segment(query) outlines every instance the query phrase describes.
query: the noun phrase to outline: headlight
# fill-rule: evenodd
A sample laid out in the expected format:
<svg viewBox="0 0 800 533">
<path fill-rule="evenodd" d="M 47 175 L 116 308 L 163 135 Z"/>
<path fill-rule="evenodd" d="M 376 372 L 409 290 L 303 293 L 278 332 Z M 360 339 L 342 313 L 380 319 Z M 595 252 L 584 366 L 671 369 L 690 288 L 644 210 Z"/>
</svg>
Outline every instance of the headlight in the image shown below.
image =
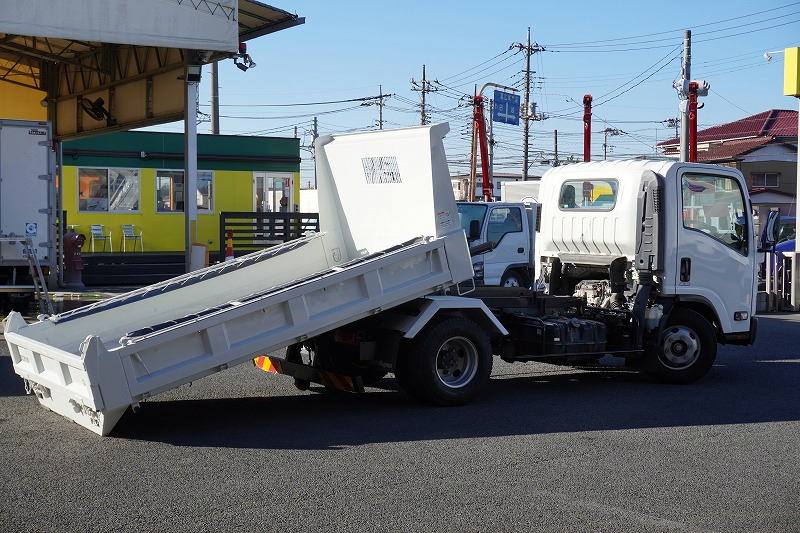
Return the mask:
<svg viewBox="0 0 800 533">
<path fill-rule="evenodd" d="M 483 279 L 484 271 L 484 265 L 483 261 L 479 261 L 474 263 L 473 264 L 474 277 L 477 279 Z"/>
</svg>

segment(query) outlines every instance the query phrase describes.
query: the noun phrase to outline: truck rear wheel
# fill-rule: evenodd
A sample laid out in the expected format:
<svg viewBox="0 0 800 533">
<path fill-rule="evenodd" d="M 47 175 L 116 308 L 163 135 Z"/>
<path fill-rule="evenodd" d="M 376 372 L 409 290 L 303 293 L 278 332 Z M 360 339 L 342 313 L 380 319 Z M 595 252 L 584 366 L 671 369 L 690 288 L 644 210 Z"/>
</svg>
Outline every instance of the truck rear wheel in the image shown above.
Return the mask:
<svg viewBox="0 0 800 533">
<path fill-rule="evenodd" d="M 400 387 L 419 400 L 437 405 L 460 405 L 468 402 L 477 396 L 488 381 L 491 373 L 492 363 L 491 347 L 488 335 L 476 323 L 464 318 L 456 317 L 446 319 L 425 329 L 403 349 L 398 360 L 398 367 L 395 373 Z"/>
<path fill-rule="evenodd" d="M 717 345 L 713 325 L 701 315 L 691 310 L 678 308 L 671 312 L 668 322 L 655 346 L 646 353 L 643 367 L 644 371 L 659 381 L 671 383 L 691 383 L 703 377 L 711 368 L 716 358 Z"/>
</svg>

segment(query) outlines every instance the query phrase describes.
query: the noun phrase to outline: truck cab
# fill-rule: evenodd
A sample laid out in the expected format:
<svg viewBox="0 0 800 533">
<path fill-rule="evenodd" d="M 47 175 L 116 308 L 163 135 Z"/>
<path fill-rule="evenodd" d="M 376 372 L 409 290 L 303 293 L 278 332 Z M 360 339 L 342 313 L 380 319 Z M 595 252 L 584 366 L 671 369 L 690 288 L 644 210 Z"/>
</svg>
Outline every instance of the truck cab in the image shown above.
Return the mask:
<svg viewBox="0 0 800 533">
<path fill-rule="evenodd" d="M 583 163 L 554 168 L 543 176 L 541 190 L 542 214 L 537 253 L 537 276 L 541 274 L 551 294 L 581 294 L 600 307 L 630 306 L 635 298 L 635 289 L 645 277 L 652 288 L 647 307 L 663 314 L 666 321 L 671 310 L 681 309 L 700 315 L 719 342 L 750 343 L 754 335 L 756 251 L 751 205 L 743 175 L 734 168 L 686 162 L 618 161 Z"/>
<path fill-rule="evenodd" d="M 468 237 L 471 247 L 486 243 L 492 243 L 491 250 L 473 257 L 473 266 L 476 284 L 491 286 L 522 287 L 530 286 L 533 276 L 535 237 L 536 204 L 528 205 L 515 202 L 458 202 L 457 206 L 461 225 Z"/>
</svg>

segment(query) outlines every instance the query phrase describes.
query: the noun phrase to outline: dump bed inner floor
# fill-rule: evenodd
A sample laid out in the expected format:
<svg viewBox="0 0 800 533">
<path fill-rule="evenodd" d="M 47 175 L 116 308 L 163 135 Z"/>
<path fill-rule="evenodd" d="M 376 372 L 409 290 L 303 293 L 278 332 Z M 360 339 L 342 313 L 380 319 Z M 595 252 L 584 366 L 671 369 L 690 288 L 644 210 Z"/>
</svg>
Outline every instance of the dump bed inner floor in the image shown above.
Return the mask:
<svg viewBox="0 0 800 533">
<path fill-rule="evenodd" d="M 247 255 L 237 259 L 209 267 L 139 289 L 50 317 L 49 319 L 56 323 L 62 323 L 134 302 L 160 295 L 232 272 L 280 255 L 305 245 L 308 241 L 307 239 L 300 239 L 278 247 L 270 248 Z"/>
<path fill-rule="evenodd" d="M 348 262 L 336 267 L 260 291 L 217 306 L 210 307 L 198 312 L 185 315 L 175 319 L 135 330 L 126 334 L 121 340 L 123 344 L 137 338 L 141 337 L 196 319 L 229 309 L 291 288 L 308 282 L 323 278 L 328 275 L 358 264 L 381 257 L 409 246 L 423 242 L 421 238 L 417 238 L 382 251 L 367 255 Z M 220 275 L 225 273 L 225 269 L 219 269 L 222 271 L 213 275 Z M 249 257 L 244 255 L 243 259 Z M 148 297 L 144 295 L 140 297 Z"/>
</svg>

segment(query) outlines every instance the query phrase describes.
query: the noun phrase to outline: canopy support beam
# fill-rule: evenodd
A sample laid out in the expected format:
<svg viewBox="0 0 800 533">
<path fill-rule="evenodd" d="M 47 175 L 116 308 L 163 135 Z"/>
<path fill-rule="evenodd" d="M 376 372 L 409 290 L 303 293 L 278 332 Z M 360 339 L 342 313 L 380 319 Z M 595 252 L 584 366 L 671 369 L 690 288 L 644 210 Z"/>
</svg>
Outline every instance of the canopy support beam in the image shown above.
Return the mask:
<svg viewBox="0 0 800 533">
<path fill-rule="evenodd" d="M 202 67 L 198 65 L 187 65 L 184 82 L 185 86 L 184 143 L 184 186 L 183 199 L 185 219 L 185 267 L 187 273 L 192 271 L 192 246 L 197 240 L 197 125 L 198 93 Z"/>
</svg>

